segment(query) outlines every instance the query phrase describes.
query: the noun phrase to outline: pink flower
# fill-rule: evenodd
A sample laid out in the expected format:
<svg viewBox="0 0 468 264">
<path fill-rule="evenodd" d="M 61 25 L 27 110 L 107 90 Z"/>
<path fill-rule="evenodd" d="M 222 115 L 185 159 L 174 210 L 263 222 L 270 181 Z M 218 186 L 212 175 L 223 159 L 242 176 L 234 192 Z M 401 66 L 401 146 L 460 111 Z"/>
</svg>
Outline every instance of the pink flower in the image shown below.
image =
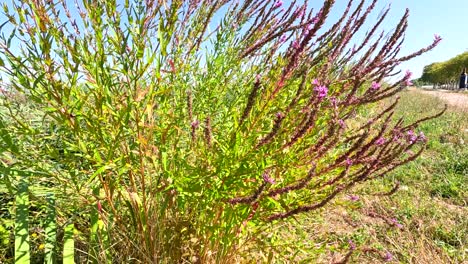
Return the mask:
<svg viewBox="0 0 468 264">
<path fill-rule="evenodd" d="M 408 69 L 405 73 L 405 75 L 404 79 L 410 79 L 412 77 L 413 73 L 409 70 Z"/>
<path fill-rule="evenodd" d="M 284 33 L 283 36 L 282 34 L 279 41 L 282 42 L 286 41 L 287 37 Z"/>
<path fill-rule="evenodd" d="M 378 90 L 379 90 L 381 86 L 380 84 L 374 81 L 371 86 L 372 90 L 375 90 L 373 91 Z"/>
<path fill-rule="evenodd" d="M 302 18 L 304 15 L 304 9 L 305 8 L 301 7 L 300 8 L 296 10 L 294 16 L 296 16 L 296 18 L 301 19 L 302 19 Z"/>
<path fill-rule="evenodd" d="M 383 145 L 385 142 L 385 138 L 381 137 L 380 138 L 376 140 L 375 144 L 378 145 Z"/>
<path fill-rule="evenodd" d="M 385 261 L 389 262 L 393 260 L 393 255 L 389 252 L 387 251 L 384 257 L 384 261 Z"/>
<path fill-rule="evenodd" d="M 299 49 L 300 45 L 298 40 L 294 40 L 292 44 L 293 48 L 298 49 Z"/>
<path fill-rule="evenodd" d="M 329 89 L 325 86 L 318 86 L 313 90 L 317 92 L 319 100 L 320 99 L 322 99 L 327 96 L 328 90 Z"/>
<path fill-rule="evenodd" d="M 348 195 L 348 199 L 354 202 L 359 201 L 360 197 L 359 199 L 359 196 L 355 195 Z"/>
<path fill-rule="evenodd" d="M 400 229 L 403 228 L 403 225 L 398 222 L 397 219 L 393 218 L 394 219 L 391 219 L 392 224 L 396 227 Z"/>
<path fill-rule="evenodd" d="M 419 134 L 418 138 L 417 140 L 421 142 L 426 142 L 427 140 L 427 139 L 424 133 L 421 131 Z"/>
<path fill-rule="evenodd" d="M 195 129 L 197 129 L 199 126 L 199 121 L 197 120 L 195 120 L 191 122 L 191 127 Z"/>
<path fill-rule="evenodd" d="M 280 0 L 279 0 L 275 2 L 274 7 L 277 8 L 281 7 L 283 4 L 284 3 Z"/>
<path fill-rule="evenodd" d="M 267 183 L 274 184 L 276 183 L 274 179 L 273 179 L 269 176 L 269 172 L 265 171 L 267 172 L 264 172 L 262 176 L 264 181 Z"/>
<path fill-rule="evenodd" d="M 406 80 L 405 82 L 405 86 L 412 86 L 413 84 L 410 80 Z"/>
<path fill-rule="evenodd" d="M 310 31 L 313 27 L 313 24 L 309 24 L 305 27 L 303 35 L 308 35 Z"/>
<path fill-rule="evenodd" d="M 315 24 L 318 23 L 322 15 L 322 11 L 321 11 L 319 12 L 318 12 L 316 16 L 311 20 L 311 23 Z"/>
<path fill-rule="evenodd" d="M 409 130 L 407 133 L 407 139 L 410 144 L 414 143 L 417 139 L 418 138 L 416 134 L 415 134 L 413 130 Z"/>
<path fill-rule="evenodd" d="M 102 206 L 100 201 L 97 201 L 97 208 L 99 213 L 102 213 Z"/>
<path fill-rule="evenodd" d="M 282 119 L 286 116 L 281 112 L 277 112 L 275 115 L 277 119 Z"/>
<path fill-rule="evenodd" d="M 398 142 L 403 136 L 402 132 L 400 130 L 396 129 L 394 129 L 393 132 L 393 140 L 394 142 Z"/>
<path fill-rule="evenodd" d="M 356 245 L 355 244 L 352 240 L 348 240 L 348 244 L 349 244 L 351 250 L 355 250 L 356 249 Z"/>
<path fill-rule="evenodd" d="M 346 126 L 345 122 L 341 119 L 339 120 L 338 121 L 338 122 L 340 126 L 340 127 L 345 128 Z"/>
<path fill-rule="evenodd" d="M 317 85 L 319 85 L 319 83 L 318 79 L 313 79 L 312 84 Z"/>
<path fill-rule="evenodd" d="M 351 166 L 353 163 L 353 162 L 350 158 L 346 158 L 345 162 L 347 166 Z"/>
</svg>

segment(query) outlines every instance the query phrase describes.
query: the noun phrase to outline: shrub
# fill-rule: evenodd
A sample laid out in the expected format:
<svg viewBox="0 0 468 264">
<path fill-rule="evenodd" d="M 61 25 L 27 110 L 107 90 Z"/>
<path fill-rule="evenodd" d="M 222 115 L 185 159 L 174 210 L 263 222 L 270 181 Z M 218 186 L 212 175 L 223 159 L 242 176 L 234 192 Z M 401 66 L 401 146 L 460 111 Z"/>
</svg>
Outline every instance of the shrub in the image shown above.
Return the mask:
<svg viewBox="0 0 468 264">
<path fill-rule="evenodd" d="M 425 136 L 417 132 L 418 121 L 406 125 L 402 120 L 391 121 L 396 102 L 364 121 L 355 119 L 356 115 L 378 101 L 393 95 L 410 83 L 410 71 L 394 84 L 385 84 L 384 78 L 397 74 L 396 68 L 399 64 L 434 48 L 441 39 L 437 36 L 431 45 L 407 56 L 399 56 L 407 24 L 408 10 L 390 35 L 376 34 L 389 9 L 385 10 L 361 41 L 354 38 L 376 6 L 376 0 L 366 6 L 363 0 L 354 6 L 351 0 L 342 15 L 328 30 L 323 28 L 335 0 L 326 0 L 317 12 L 305 4 L 284 5 L 281 1 L 150 1 L 134 0 L 119 4 L 114 1 L 82 1 L 72 7 L 65 1 L 24 1 L 3 6 L 8 21 L 2 25 L 0 67 L 10 86 L 4 92 L 2 116 L 9 132 L 2 132 L 11 142 L 3 142 L 2 163 L 10 156 L 8 168 L 29 171 L 31 182 L 53 188 L 61 214 L 73 220 L 84 235 L 91 261 L 127 262 L 137 259 L 144 262 L 167 262 L 183 259 L 191 261 L 229 261 L 242 250 L 241 244 L 252 236 L 251 229 L 323 207 L 339 193 L 365 181 L 383 176 L 395 168 L 415 159 L 425 147 Z M 17 182 L 13 176 L 3 179 L 13 187 Z"/>
</svg>

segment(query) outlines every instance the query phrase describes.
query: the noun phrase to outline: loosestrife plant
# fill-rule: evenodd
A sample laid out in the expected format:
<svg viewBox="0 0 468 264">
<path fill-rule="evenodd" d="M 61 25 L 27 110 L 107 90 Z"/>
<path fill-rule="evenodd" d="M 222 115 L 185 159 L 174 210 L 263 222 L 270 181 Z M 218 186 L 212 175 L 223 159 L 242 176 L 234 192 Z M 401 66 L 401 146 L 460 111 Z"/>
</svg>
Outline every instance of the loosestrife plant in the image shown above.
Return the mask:
<svg viewBox="0 0 468 264">
<path fill-rule="evenodd" d="M 62 195 L 61 208 L 63 214 L 84 220 L 80 230 L 86 234 L 86 222 L 89 212 L 96 209 L 110 239 L 108 251 L 114 261 L 126 262 L 135 259 L 145 262 L 162 262 L 180 259 L 195 261 L 227 261 L 241 252 L 240 242 L 250 238 L 249 228 L 279 221 L 323 207 L 340 193 L 366 181 L 381 177 L 395 168 L 413 160 L 423 151 L 426 138 L 416 130 L 421 120 L 410 124 L 391 119 L 397 101 L 360 123 L 354 120 L 356 113 L 376 102 L 394 95 L 410 83 L 411 72 L 390 85 L 385 78 L 399 74 L 396 68 L 399 64 L 434 48 L 442 39 L 437 38 L 427 47 L 408 55 L 399 56 L 409 15 L 407 10 L 392 32 L 385 34 L 379 28 L 389 12 L 388 7 L 361 38 L 356 38 L 378 2 L 349 1 L 340 18 L 323 27 L 336 1 L 326 0 L 318 10 L 310 8 L 307 1 L 286 4 L 281 1 L 173 1 L 135 0 L 119 1 L 58 1 L 16 1 L 3 5 L 0 68 L 8 89 L 3 90 L 2 112 L 18 149 L 8 151 L 15 158 L 9 167 L 30 168 L 32 179 L 40 177 Z M 42 114 L 33 123 L 24 108 L 17 107 L 20 96 Z M 105 256 L 95 254 L 92 258 L 102 260 Z M 88 247 L 104 247 L 98 242 Z"/>
</svg>

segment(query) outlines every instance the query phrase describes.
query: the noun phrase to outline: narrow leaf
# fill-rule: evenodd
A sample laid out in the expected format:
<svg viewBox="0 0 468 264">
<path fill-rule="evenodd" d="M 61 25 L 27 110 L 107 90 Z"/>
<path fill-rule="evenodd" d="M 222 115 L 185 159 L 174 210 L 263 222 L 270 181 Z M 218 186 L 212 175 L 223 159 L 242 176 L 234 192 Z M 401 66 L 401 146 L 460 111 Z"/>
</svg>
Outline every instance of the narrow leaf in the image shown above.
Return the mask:
<svg viewBox="0 0 468 264">
<path fill-rule="evenodd" d="M 29 203 L 28 190 L 28 180 L 27 176 L 21 176 L 17 191 L 16 202 L 15 230 L 15 264 L 30 264 L 30 243 L 28 229 L 29 231 L 28 222 L 28 207 Z"/>
<path fill-rule="evenodd" d="M 74 225 L 73 223 L 66 226 L 65 225 L 64 234 L 63 257 L 63 264 L 74 264 Z"/>
<path fill-rule="evenodd" d="M 51 264 L 55 263 L 56 249 L 56 230 L 57 232 L 56 223 L 55 198 L 53 194 L 48 194 L 46 198 L 47 202 L 48 213 L 47 214 L 45 231 L 46 235 L 45 242 L 45 264 Z"/>
</svg>

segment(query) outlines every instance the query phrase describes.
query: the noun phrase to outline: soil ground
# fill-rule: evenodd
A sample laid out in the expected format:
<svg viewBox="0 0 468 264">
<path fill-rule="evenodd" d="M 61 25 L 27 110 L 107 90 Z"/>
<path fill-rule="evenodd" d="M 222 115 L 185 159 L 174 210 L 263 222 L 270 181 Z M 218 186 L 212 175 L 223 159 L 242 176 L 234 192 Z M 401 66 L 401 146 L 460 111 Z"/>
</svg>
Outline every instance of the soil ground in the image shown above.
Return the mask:
<svg viewBox="0 0 468 264">
<path fill-rule="evenodd" d="M 423 94 L 427 94 L 430 95 L 435 96 L 446 102 L 449 106 L 455 107 L 463 109 L 468 110 L 468 92 L 466 91 L 456 91 L 442 90 L 428 89 L 424 89 L 410 88 L 410 90 L 415 90 Z"/>
</svg>

